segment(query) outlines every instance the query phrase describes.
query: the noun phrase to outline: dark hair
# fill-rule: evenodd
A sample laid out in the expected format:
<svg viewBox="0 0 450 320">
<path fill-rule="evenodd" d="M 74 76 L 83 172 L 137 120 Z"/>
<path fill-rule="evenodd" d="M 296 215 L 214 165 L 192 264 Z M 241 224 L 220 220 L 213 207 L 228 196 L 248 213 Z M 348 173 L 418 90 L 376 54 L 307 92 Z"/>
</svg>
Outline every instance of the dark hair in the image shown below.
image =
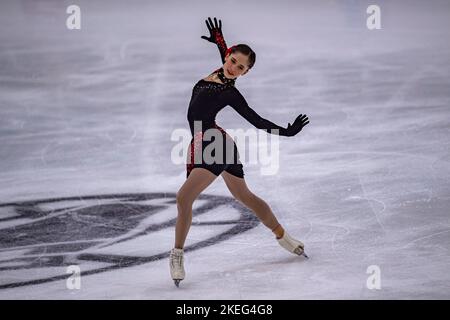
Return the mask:
<svg viewBox="0 0 450 320">
<path fill-rule="evenodd" d="M 244 44 L 239 44 L 237 45 L 236 45 L 231 48 L 231 53 L 238 52 L 239 52 L 247 56 L 248 56 L 249 65 L 248 66 L 250 70 L 254 65 L 256 60 L 256 55 L 255 53 L 248 45 Z"/>
</svg>

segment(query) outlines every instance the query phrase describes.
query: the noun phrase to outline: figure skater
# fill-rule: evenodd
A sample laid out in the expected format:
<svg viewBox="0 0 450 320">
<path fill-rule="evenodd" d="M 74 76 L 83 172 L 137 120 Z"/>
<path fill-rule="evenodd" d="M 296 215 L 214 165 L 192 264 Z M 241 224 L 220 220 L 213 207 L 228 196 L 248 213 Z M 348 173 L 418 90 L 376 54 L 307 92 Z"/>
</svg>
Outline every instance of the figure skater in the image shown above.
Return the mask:
<svg viewBox="0 0 450 320">
<path fill-rule="evenodd" d="M 246 74 L 254 66 L 256 58 L 255 52 L 247 45 L 240 44 L 227 48 L 222 32 L 222 22 L 214 17 L 214 24 L 210 17 L 205 21 L 210 33 L 209 37 L 204 36 L 200 37 L 217 45 L 221 56 L 223 66 L 195 84 L 189 106 L 187 116 L 192 136 L 188 152 L 187 167 L 187 179 L 177 193 L 176 198 L 178 213 L 176 223 L 174 248 L 170 251 L 170 272 L 176 286 L 185 278 L 183 251 L 185 241 L 192 222 L 192 207 L 195 200 L 220 174 L 234 198 L 253 211 L 263 224 L 273 232 L 279 244 L 289 252 L 307 257 L 304 251 L 304 244 L 290 236 L 283 228 L 266 202 L 250 191 L 244 178 L 243 168 L 236 145 L 230 136 L 220 127 L 215 122 L 216 115 L 220 110 L 229 105 L 256 128 L 266 130 L 270 133 L 289 137 L 294 136 L 301 131 L 303 127 L 309 123 L 307 116 L 301 114 L 285 128 L 279 126 L 260 116 L 249 106 L 244 98 L 235 86 L 235 82 L 237 78 Z M 212 163 L 203 159 L 203 152 L 211 142 L 204 137 L 207 130 L 215 130 L 223 139 L 225 147 L 225 152 L 215 154 L 218 158 L 233 155 L 232 161 L 216 161 Z"/>
</svg>

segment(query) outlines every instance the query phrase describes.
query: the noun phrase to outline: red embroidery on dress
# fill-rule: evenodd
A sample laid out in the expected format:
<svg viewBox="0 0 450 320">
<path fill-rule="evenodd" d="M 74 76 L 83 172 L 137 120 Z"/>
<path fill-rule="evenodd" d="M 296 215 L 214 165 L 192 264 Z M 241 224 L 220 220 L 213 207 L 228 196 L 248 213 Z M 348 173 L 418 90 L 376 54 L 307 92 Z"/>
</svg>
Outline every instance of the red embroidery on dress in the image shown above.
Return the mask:
<svg viewBox="0 0 450 320">
<path fill-rule="evenodd" d="M 189 159 L 186 165 L 187 170 L 187 174 L 188 176 L 194 167 L 195 161 L 195 156 L 196 152 L 202 152 L 202 147 L 203 133 L 199 132 L 194 135 L 194 136 L 192 141 L 190 145 L 190 152 L 188 155 Z"/>
<path fill-rule="evenodd" d="M 187 176 L 190 176 L 189 175 L 193 169 L 195 164 L 195 156 L 198 152 L 202 153 L 203 132 L 199 132 L 194 135 L 193 139 L 190 144 L 190 151 L 188 154 L 188 161 L 186 165 L 187 171 Z M 229 134 L 222 128 L 215 123 L 214 122 L 214 127 L 219 130 L 224 135 L 232 140 L 233 140 Z"/>
</svg>

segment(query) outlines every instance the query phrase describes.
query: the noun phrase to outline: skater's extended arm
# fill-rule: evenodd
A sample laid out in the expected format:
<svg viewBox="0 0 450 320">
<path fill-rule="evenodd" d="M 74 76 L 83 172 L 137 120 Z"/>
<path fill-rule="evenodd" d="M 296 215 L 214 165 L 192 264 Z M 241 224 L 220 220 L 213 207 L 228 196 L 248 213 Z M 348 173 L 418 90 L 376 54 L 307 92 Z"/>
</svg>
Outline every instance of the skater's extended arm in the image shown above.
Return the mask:
<svg viewBox="0 0 450 320">
<path fill-rule="evenodd" d="M 229 93 L 228 100 L 228 104 L 235 110 L 244 118 L 254 126 L 259 129 L 269 130 L 269 133 L 278 135 L 283 136 L 293 136 L 300 132 L 304 126 L 309 123 L 308 116 L 300 114 L 295 120 L 292 125 L 289 123 L 287 128 L 281 127 L 257 114 L 248 104 L 245 99 L 236 88 Z"/>
<path fill-rule="evenodd" d="M 225 58 L 227 50 L 227 46 L 222 33 L 221 26 L 222 28 L 222 23 L 220 19 L 219 19 L 218 23 L 216 18 L 214 16 L 214 24 L 210 17 L 205 22 L 210 33 L 210 37 L 202 36 L 201 38 L 216 44 L 219 50 L 221 56 L 222 62 L 223 63 L 225 63 Z"/>
<path fill-rule="evenodd" d="M 269 133 L 284 136 L 286 132 L 286 129 L 277 125 L 269 120 L 263 118 L 250 107 L 244 98 L 237 89 L 231 92 L 229 98 L 228 104 L 244 118 L 254 126 L 259 129 L 270 130 Z"/>
</svg>

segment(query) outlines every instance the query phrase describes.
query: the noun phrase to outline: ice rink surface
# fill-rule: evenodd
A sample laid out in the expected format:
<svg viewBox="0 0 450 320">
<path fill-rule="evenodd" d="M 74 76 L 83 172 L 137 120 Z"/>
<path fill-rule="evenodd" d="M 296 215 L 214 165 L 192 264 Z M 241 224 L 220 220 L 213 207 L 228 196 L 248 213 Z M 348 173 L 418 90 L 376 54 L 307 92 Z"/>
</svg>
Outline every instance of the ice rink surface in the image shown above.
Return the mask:
<svg viewBox="0 0 450 320">
<path fill-rule="evenodd" d="M 166 2 L 126 1 L 76 1 L 81 9 L 81 30 L 68 30 L 65 25 L 69 1 L 5 1 L 0 3 L 0 299 L 450 299 L 450 3 L 446 1 L 376 1 L 381 9 L 381 30 L 368 30 L 366 25 L 368 1 L 220 1 L 172 1 Z M 173 244 L 176 211 L 175 194 L 186 178 L 184 165 L 171 162 L 172 131 L 188 128 L 186 113 L 193 85 L 221 65 L 217 47 L 199 38 L 208 33 L 204 21 L 207 16 L 221 17 L 227 44 L 248 43 L 257 53 L 255 68 L 236 82 L 238 88 L 258 114 L 284 127 L 300 113 L 306 113 L 312 122 L 298 136 L 280 139 L 279 171 L 273 175 L 261 175 L 261 164 L 244 164 L 246 181 L 251 190 L 266 201 L 290 234 L 304 241 L 310 260 L 290 255 L 279 247 L 270 231 L 255 219 L 251 212 L 233 200 L 221 177 L 216 180 L 194 204 L 194 222 L 187 240 L 186 265 L 187 277 L 177 290 L 169 275 L 167 254 Z M 229 107 L 220 112 L 217 121 L 224 129 L 252 127 Z M 81 269 L 81 289 L 69 291 L 66 280 L 71 264 Z M 367 288 L 374 271 L 379 277 L 380 289 Z"/>
</svg>

